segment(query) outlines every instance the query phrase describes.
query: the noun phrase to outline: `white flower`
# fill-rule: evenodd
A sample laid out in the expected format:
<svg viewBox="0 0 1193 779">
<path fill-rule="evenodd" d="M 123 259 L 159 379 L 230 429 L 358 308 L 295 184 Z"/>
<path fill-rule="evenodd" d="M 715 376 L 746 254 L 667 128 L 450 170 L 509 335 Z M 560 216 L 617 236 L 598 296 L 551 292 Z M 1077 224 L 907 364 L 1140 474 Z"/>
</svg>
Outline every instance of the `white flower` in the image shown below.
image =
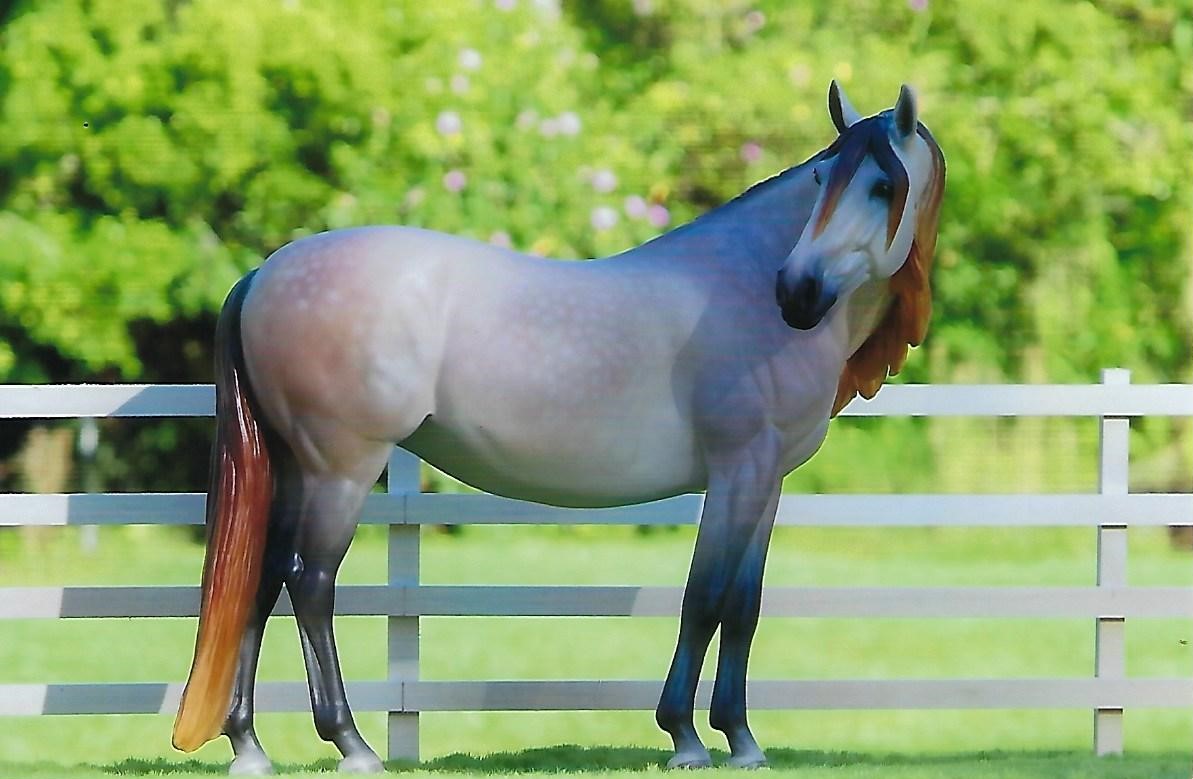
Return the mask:
<svg viewBox="0 0 1193 779">
<path fill-rule="evenodd" d="M 512 241 L 510 236 L 506 231 L 500 230 L 496 230 L 488 237 L 488 242 L 493 245 L 503 248 L 512 248 Z"/>
<path fill-rule="evenodd" d="M 462 120 L 457 112 L 449 110 L 445 110 L 440 113 L 437 118 L 435 123 L 436 129 L 441 135 L 447 136 L 459 133 L 462 129 Z"/>
<path fill-rule="evenodd" d="M 611 171 L 607 169 L 601 169 L 593 173 L 590 180 L 591 185 L 596 192 L 601 193 L 608 193 L 614 190 L 617 186 L 618 180 L 615 174 Z"/>
<path fill-rule="evenodd" d="M 753 10 L 745 15 L 745 27 L 748 34 L 754 33 L 761 29 L 766 24 L 766 16 L 761 10 Z"/>
<path fill-rule="evenodd" d="M 483 61 L 482 55 L 477 50 L 470 48 L 465 48 L 459 52 L 458 59 L 459 66 L 465 70 L 475 70 L 479 69 Z"/>
<path fill-rule="evenodd" d="M 579 116 L 574 112 L 569 111 L 561 114 L 557 120 L 560 133 L 569 136 L 576 136 L 581 130 L 582 124 Z"/>
<path fill-rule="evenodd" d="M 516 127 L 521 130 L 528 130 L 536 125 L 537 119 L 537 112 L 532 109 L 523 109 L 517 116 L 515 120 Z"/>
<path fill-rule="evenodd" d="M 608 206 L 598 206 L 592 210 L 590 220 L 592 227 L 598 231 L 602 231 L 610 229 L 616 225 L 619 219 L 618 213 L 612 208 Z"/>
<path fill-rule="evenodd" d="M 421 204 L 426 199 L 426 193 L 424 189 L 416 186 L 410 189 L 406 194 L 404 200 L 404 206 L 408 208 L 414 208 Z"/>
</svg>

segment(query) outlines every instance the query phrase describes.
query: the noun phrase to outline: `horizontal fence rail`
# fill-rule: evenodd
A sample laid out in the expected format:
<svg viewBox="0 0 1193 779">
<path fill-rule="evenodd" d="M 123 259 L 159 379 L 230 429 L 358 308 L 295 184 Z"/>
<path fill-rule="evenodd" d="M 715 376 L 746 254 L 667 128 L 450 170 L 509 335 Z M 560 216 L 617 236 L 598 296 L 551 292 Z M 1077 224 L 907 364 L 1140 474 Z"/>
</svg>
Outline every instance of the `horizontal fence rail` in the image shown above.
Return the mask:
<svg viewBox="0 0 1193 779">
<path fill-rule="evenodd" d="M 885 386 L 873 400 L 855 398 L 842 411 L 841 416 L 871 416 L 1090 417 L 1193 416 L 1193 385 L 1177 384 L 1144 385 L 1078 384 L 1006 385 L 892 385 Z M 0 418 L 65 418 L 208 417 L 214 414 L 214 385 L 160 385 L 122 384 L 118 385 L 0 385 Z"/>
<path fill-rule="evenodd" d="M 1186 706 L 1193 697 L 1193 681 L 1156 679 L 1103 680 L 1095 679 L 945 679 L 761 680 L 748 682 L 747 693 L 751 708 L 768 710 L 973 709 L 1043 709 Z M 620 680 L 532 681 L 425 681 L 409 682 L 359 681 L 346 683 L 349 701 L 356 711 L 427 712 L 515 711 L 653 711 L 658 701 L 662 680 Z M 0 715 L 137 714 L 175 714 L 182 689 L 181 683 L 128 683 L 120 684 L 32 684 L 0 685 Z M 257 711 L 288 712 L 305 710 L 310 706 L 306 684 L 298 682 L 258 682 Z M 713 684 L 704 680 L 697 690 L 697 708 L 708 709 Z"/>
<path fill-rule="evenodd" d="M 1110 523 L 1149 526 L 1193 524 L 1193 494 L 1130 494 L 1126 495 L 1062 494 L 1038 495 L 942 494 L 838 495 L 783 495 L 776 518 L 779 525 L 810 527 L 843 526 L 1001 526 L 1035 527 L 1094 526 Z M 594 525 L 669 526 L 696 525 L 702 505 L 702 496 L 686 495 L 650 503 L 619 508 L 579 509 L 532 504 L 489 495 L 424 493 L 406 495 L 374 494 L 367 497 L 360 523 L 388 525 Z M 110 494 L 0 494 L 0 526 L 127 525 L 203 525 L 205 496 L 198 493 Z"/>
<path fill-rule="evenodd" d="M 913 618 L 969 618 L 1018 617 L 1022 618 L 1101 617 L 1193 618 L 1193 593 L 1183 587 L 1055 587 L 836 587 L 768 587 L 762 597 L 762 615 L 773 617 L 812 618 L 838 617 Z M 679 617 L 683 588 L 659 586 L 578 586 L 450 585 L 395 587 L 380 584 L 339 586 L 336 591 L 336 615 L 345 616 Z M 0 619 L 158 618 L 198 616 L 199 588 L 190 586 L 87 586 L 63 587 L 3 588 Z M 290 616 L 294 614 L 285 592 L 273 614 Z"/>
<path fill-rule="evenodd" d="M 1127 488 L 1129 418 L 1148 416 L 1193 417 L 1193 385 L 1131 385 L 1126 371 L 1108 370 L 1099 385 L 892 385 L 871 401 L 853 400 L 844 416 L 1094 417 L 1101 424 L 1100 489 L 1092 494 L 784 495 L 778 508 L 778 524 L 805 527 L 907 526 L 1088 527 L 1098 532 L 1097 586 L 905 587 L 771 587 L 764 592 L 762 614 L 771 618 L 1021 618 L 1094 620 L 1097 665 L 1089 678 L 761 680 L 749 684 L 750 707 L 761 709 L 954 709 L 1086 708 L 1094 711 L 1095 750 L 1100 754 L 1122 752 L 1122 710 L 1127 707 L 1181 707 L 1193 704 L 1193 680 L 1126 677 L 1124 621 L 1142 618 L 1193 618 L 1193 588 L 1126 585 L 1126 528 L 1193 524 L 1193 494 L 1130 494 Z M 367 498 L 361 522 L 389 526 L 389 582 L 337 588 L 337 615 L 387 617 L 389 639 L 388 678 L 347 684 L 354 709 L 388 712 L 390 757 L 418 757 L 418 713 L 458 711 L 652 710 L 662 685 L 652 680 L 425 681 L 419 678 L 419 620 L 423 617 L 677 617 L 683 589 L 669 586 L 510 586 L 426 585 L 419 583 L 420 527 L 440 525 L 695 525 L 703 497 L 686 495 L 642 505 L 607 509 L 564 509 L 479 494 L 419 494 L 418 461 L 398 449 L 389 466 L 389 492 Z M 41 419 L 210 417 L 215 407 L 211 385 L 0 385 L 0 417 Z M 203 493 L 134 494 L 0 494 L 0 526 L 197 525 L 205 521 Z M 0 587 L 0 619 L 194 618 L 200 597 L 196 586 Z M 182 690 L 180 683 L 0 684 L 0 715 L 174 713 Z M 258 685 L 258 708 L 263 711 L 298 711 L 310 707 L 304 682 L 263 682 Z M 712 684 L 701 682 L 697 704 L 707 709 Z M 275 614 L 293 614 L 284 593 Z"/>
</svg>

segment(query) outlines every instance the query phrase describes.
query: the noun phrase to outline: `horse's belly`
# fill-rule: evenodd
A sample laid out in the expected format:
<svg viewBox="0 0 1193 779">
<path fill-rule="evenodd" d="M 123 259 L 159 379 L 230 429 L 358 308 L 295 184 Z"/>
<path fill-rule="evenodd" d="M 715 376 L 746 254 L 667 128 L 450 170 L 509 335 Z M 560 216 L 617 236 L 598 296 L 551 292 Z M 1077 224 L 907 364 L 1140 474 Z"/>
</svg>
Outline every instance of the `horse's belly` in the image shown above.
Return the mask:
<svg viewBox="0 0 1193 779">
<path fill-rule="evenodd" d="M 702 488 L 704 475 L 692 434 L 677 418 L 662 417 L 630 419 L 613 415 L 564 418 L 545 408 L 539 416 L 529 419 L 497 414 L 474 419 L 450 415 L 430 418 L 402 445 L 438 468 L 468 484 L 491 493 L 562 506 L 593 507 L 637 503 Z"/>
</svg>

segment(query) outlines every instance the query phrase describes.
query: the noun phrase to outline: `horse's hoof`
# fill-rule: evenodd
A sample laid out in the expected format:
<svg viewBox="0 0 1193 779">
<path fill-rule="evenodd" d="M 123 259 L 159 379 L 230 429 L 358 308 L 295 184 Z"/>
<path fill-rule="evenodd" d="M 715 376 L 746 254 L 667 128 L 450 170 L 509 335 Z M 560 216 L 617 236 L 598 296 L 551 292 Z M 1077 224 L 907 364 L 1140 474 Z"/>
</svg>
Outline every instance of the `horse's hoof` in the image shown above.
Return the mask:
<svg viewBox="0 0 1193 779">
<path fill-rule="evenodd" d="M 342 773 L 355 774 L 374 774 L 384 772 L 384 767 L 381 761 L 376 755 L 370 752 L 356 754 L 345 757 L 338 765 L 338 771 Z"/>
<path fill-rule="evenodd" d="M 696 769 L 709 768 L 713 765 L 710 756 L 706 751 L 702 753 L 696 752 L 687 752 L 675 754 L 667 763 L 666 768 L 670 770 L 679 769 Z"/>
<path fill-rule="evenodd" d="M 725 762 L 727 766 L 735 769 L 752 770 L 768 768 L 768 762 L 764 754 L 759 753 L 754 755 L 732 756 Z"/>
<path fill-rule="evenodd" d="M 228 775 L 237 776 L 265 776 L 274 774 L 272 763 L 263 753 L 249 753 L 242 755 L 236 756 L 229 767 Z"/>
</svg>

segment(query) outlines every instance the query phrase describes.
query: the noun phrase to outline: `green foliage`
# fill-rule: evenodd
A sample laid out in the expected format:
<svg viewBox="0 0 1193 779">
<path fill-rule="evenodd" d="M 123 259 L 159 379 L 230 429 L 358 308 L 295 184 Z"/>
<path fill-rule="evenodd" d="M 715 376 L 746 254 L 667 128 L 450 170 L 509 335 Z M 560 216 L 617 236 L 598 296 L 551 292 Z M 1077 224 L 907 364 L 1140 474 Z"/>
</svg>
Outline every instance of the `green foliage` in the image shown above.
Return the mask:
<svg viewBox="0 0 1193 779">
<path fill-rule="evenodd" d="M 863 112 L 889 106 L 903 80 L 919 88 L 923 116 L 948 155 L 949 173 L 934 282 L 936 311 L 927 346 L 909 360 L 904 379 L 916 381 L 1091 381 L 1105 365 L 1131 366 L 1137 381 L 1190 380 L 1193 361 L 1190 321 L 1193 124 L 1193 1 L 1005 2 L 702 0 L 452 0 L 434 3 L 310 0 L 26 0 L 0 15 L 0 369 L 6 380 L 208 380 L 213 316 L 234 279 L 282 244 L 313 231 L 369 223 L 404 223 L 464 234 L 559 258 L 619 252 L 702 212 L 831 142 L 823 95 L 830 78 L 840 79 Z M 925 462 L 937 448 L 921 425 L 910 430 Z M 841 453 L 877 451 L 847 431 Z M 203 445 L 193 445 L 196 467 L 202 470 Z"/>
<path fill-rule="evenodd" d="M 1184 168 L 1193 146 L 1187 107 L 1193 94 L 1193 5 L 1145 0 L 935 3 L 654 0 L 549 3 L 503 2 L 392 3 L 249 0 L 237 4 L 156 0 L 57 0 L 16 5 L 1 29 L 0 272 L 1 369 L 12 380 L 101 377 L 205 379 L 144 346 L 179 318 L 208 323 L 233 279 L 281 244 L 311 231 L 357 224 L 403 222 L 502 241 L 551 256 L 586 256 L 613 252 L 650 237 L 658 228 L 623 211 L 627 195 L 667 207 L 672 225 L 730 197 L 752 182 L 805 157 L 832 139 L 823 106 L 826 81 L 838 77 L 864 110 L 889 105 L 901 80 L 919 87 L 925 117 L 948 154 L 950 172 L 936 279 L 938 309 L 928 357 L 913 358 L 908 373 L 914 379 L 1089 380 L 1104 364 L 1132 365 L 1141 379 L 1186 377 L 1190 367 L 1187 304 L 1193 186 Z"/>
</svg>

